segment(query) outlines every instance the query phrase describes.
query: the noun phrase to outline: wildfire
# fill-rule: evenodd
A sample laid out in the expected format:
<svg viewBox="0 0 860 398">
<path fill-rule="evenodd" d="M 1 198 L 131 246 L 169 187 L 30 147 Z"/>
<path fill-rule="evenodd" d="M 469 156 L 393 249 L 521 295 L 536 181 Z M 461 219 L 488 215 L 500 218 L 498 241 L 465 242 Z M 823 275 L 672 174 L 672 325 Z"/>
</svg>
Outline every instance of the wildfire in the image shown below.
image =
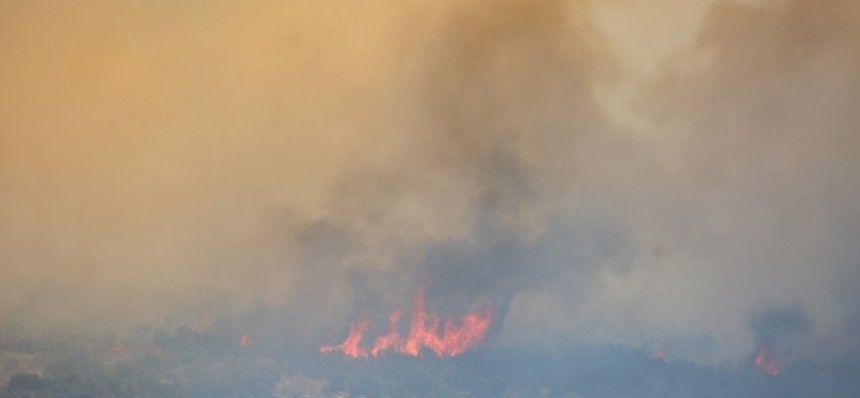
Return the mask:
<svg viewBox="0 0 860 398">
<path fill-rule="evenodd" d="M 379 355 L 383 352 L 389 349 L 397 349 L 400 342 L 400 337 L 398 329 L 398 324 L 402 315 L 402 311 L 397 307 L 389 316 L 389 332 L 385 335 L 378 337 L 371 351 L 371 355 L 375 357 Z"/>
<path fill-rule="evenodd" d="M 348 337 L 340 344 L 336 346 L 326 346 L 320 347 L 320 353 L 327 354 L 336 351 L 341 351 L 345 355 L 356 358 L 361 357 L 367 357 L 367 351 L 361 348 L 360 344 L 368 327 L 368 322 L 365 320 L 361 320 L 350 324 Z"/>
<path fill-rule="evenodd" d="M 763 343 L 759 348 L 759 349 L 754 361 L 757 368 L 762 372 L 772 376 L 776 376 L 782 371 L 783 367 L 771 354 Z"/>
<path fill-rule="evenodd" d="M 243 334 L 240 338 L 238 342 L 239 346 L 243 348 L 245 348 L 249 347 L 253 344 L 253 340 L 251 336 L 247 334 Z"/>
<path fill-rule="evenodd" d="M 659 361 L 664 362 L 667 360 L 667 353 L 665 349 L 664 348 L 660 348 L 652 353 L 651 355 L 651 359 L 655 361 Z"/>
<path fill-rule="evenodd" d="M 362 348 L 361 344 L 368 327 L 368 320 L 360 320 L 350 324 L 348 337 L 340 344 L 335 346 L 321 346 L 320 353 L 327 354 L 338 351 L 349 357 L 358 358 L 376 357 L 389 350 L 400 354 L 419 357 L 423 349 L 427 349 L 442 357 L 459 355 L 481 343 L 485 338 L 493 319 L 492 308 L 486 307 L 475 311 L 457 320 L 449 319 L 444 321 L 427 313 L 424 287 L 419 287 L 414 297 L 410 331 L 403 339 L 398 328 L 403 312 L 398 308 L 389 315 L 389 329 L 386 334 L 378 337 L 370 350 Z"/>
</svg>

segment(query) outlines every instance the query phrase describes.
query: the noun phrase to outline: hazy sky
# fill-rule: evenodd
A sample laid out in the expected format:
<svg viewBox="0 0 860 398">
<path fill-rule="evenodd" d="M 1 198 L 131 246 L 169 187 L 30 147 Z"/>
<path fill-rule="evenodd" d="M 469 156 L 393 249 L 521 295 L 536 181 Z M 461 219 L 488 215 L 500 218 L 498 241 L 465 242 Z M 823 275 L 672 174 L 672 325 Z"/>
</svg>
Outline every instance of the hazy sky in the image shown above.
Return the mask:
<svg viewBox="0 0 860 398">
<path fill-rule="evenodd" d="M 860 344 L 860 248 L 860 120 L 854 107 L 860 102 L 860 10 L 853 0 L 777 0 L 750 2 L 658 0 L 528 1 L 523 0 L 447 1 L 117 1 L 69 2 L 38 0 L 0 3 L 0 312 L 7 325 L 74 325 L 102 331 L 143 321 L 161 326 L 210 322 L 220 314 L 234 315 L 264 302 L 306 322 L 305 332 L 341 327 L 360 309 L 386 311 L 426 281 L 440 309 L 461 310 L 489 301 L 500 307 L 499 344 L 613 341 L 655 346 L 670 341 L 712 341 L 711 347 L 679 354 L 695 358 L 740 357 L 750 352 L 756 335 L 753 319 L 770 308 L 792 308 L 810 315 L 814 325 L 802 347 L 825 356 Z"/>
</svg>

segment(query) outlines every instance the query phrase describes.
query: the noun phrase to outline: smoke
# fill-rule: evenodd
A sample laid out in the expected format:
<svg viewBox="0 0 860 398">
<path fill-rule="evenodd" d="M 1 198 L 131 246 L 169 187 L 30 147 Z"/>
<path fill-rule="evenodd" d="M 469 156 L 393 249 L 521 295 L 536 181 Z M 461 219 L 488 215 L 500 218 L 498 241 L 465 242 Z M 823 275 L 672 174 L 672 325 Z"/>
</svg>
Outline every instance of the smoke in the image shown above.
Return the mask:
<svg viewBox="0 0 860 398">
<path fill-rule="evenodd" d="M 616 343 L 657 346 L 665 340 L 717 342 L 712 349 L 673 347 L 672 354 L 706 360 L 747 358 L 757 343 L 784 344 L 769 329 L 789 329 L 813 348 L 834 356 L 857 348 L 860 215 L 860 119 L 852 107 L 860 100 L 859 7 L 851 1 L 775 0 L 755 3 L 715 2 L 700 24 L 684 14 L 682 23 L 694 32 L 661 60 L 640 57 L 615 41 L 636 35 L 637 27 L 608 23 L 599 10 L 629 7 L 619 2 L 551 1 L 403 2 L 396 5 L 327 1 L 198 5 L 117 1 L 79 6 L 48 1 L 0 5 L 3 98 L 0 102 L 0 312 L 7 327 L 100 331 L 132 328 L 139 322 L 159 327 L 210 324 L 223 315 L 274 329 L 269 335 L 318 341 L 321 331 L 344 334 L 349 320 L 363 314 L 381 331 L 392 307 L 408 307 L 417 285 L 425 285 L 432 312 L 458 316 L 487 304 L 496 307 L 496 344 Z M 805 315 L 758 315 L 757 308 L 792 308 L 795 302 Z M 786 325 L 769 319 L 796 319 Z"/>
<path fill-rule="evenodd" d="M 749 325 L 755 334 L 756 345 L 760 352 L 765 351 L 767 355 L 781 362 L 809 358 L 810 354 L 814 354 L 814 346 L 811 341 L 813 326 L 813 320 L 799 308 L 773 308 L 754 314 L 750 320 Z"/>
<path fill-rule="evenodd" d="M 294 214 L 313 217 L 335 169 L 371 135 L 386 89 L 382 76 L 384 37 L 379 37 L 390 12 L 369 7 L 342 8 L 349 16 L 326 12 L 326 6 L 264 4 L 202 7 L 166 3 L 108 2 L 78 6 L 48 2 L 2 5 L 3 30 L 3 95 L 0 236 L 3 318 L 14 324 L 58 324 L 102 330 L 143 322 L 165 325 L 198 323 L 224 313 L 242 312 L 255 302 L 283 303 L 292 281 L 285 248 Z M 342 90 L 362 93 L 344 96 Z"/>
<path fill-rule="evenodd" d="M 4 119 L 3 216 L 4 310 L 13 324 L 53 322 L 98 330 L 142 322 L 173 324 L 205 323 L 221 314 L 237 314 L 258 303 L 289 307 L 284 311 L 306 320 L 308 335 L 322 324 L 336 324 L 360 309 L 407 303 L 416 284 L 426 282 L 442 311 L 460 311 L 487 301 L 506 308 L 517 290 L 549 279 L 572 259 L 537 265 L 535 248 L 568 244 L 546 233 L 549 217 L 573 217 L 551 197 L 572 161 L 564 159 L 583 138 L 597 134 L 606 125 L 590 91 L 603 75 L 599 36 L 589 22 L 586 5 L 555 1 L 536 6 L 513 0 L 480 5 L 414 4 L 396 7 L 362 6 L 333 1 L 316 6 L 263 4 L 240 6 L 217 5 L 199 13 L 180 5 L 115 3 L 99 8 L 67 6 L 63 17 L 41 11 L 40 5 L 5 5 L 9 32 L 2 50 L 16 60 L 4 66 L 10 87 Z"/>
<path fill-rule="evenodd" d="M 489 303 L 497 309 L 496 331 L 500 330 L 515 294 L 523 289 L 536 289 L 565 270 L 576 269 L 586 281 L 608 258 L 631 255 L 622 229 L 613 236 L 599 236 L 614 227 L 611 217 L 590 217 L 593 229 L 586 229 L 578 211 L 570 212 L 556 194 L 567 189 L 560 181 L 575 177 L 575 148 L 608 128 L 594 97 L 594 87 L 606 74 L 598 68 L 606 56 L 592 47 L 599 36 L 582 16 L 585 6 L 553 1 L 537 5 L 511 1 L 493 3 L 491 15 L 484 6 L 452 6 L 445 19 L 432 26 L 432 36 L 408 45 L 422 49 L 418 54 L 407 53 L 401 108 L 397 110 L 401 132 L 393 138 L 392 150 L 378 165 L 349 172 L 337 182 L 328 214 L 299 231 L 299 252 L 308 253 L 304 248 L 327 247 L 322 256 L 313 254 L 301 256 L 316 268 L 307 286 L 331 285 L 321 293 L 305 292 L 304 298 L 318 303 L 330 299 L 332 290 L 346 293 L 355 307 L 341 308 L 340 313 L 355 313 L 370 308 L 405 304 L 418 284 L 428 286 L 428 301 L 442 313 L 463 313 Z M 329 248 L 330 242 L 344 242 L 341 248 Z M 335 259 L 329 253 L 344 253 Z"/>
<path fill-rule="evenodd" d="M 860 259 L 854 245 L 860 213 L 857 202 L 860 185 L 856 174 L 860 119 L 848 107 L 858 99 L 856 41 L 858 10 L 856 4 L 845 2 L 772 1 L 759 4 L 719 3 L 712 9 L 692 50 L 679 53 L 646 89 L 647 102 L 641 105 L 655 129 L 654 137 L 663 148 L 663 176 L 650 202 L 670 205 L 645 210 L 665 219 L 657 228 L 683 252 L 684 269 L 673 268 L 671 272 L 686 274 L 698 273 L 707 283 L 675 277 L 675 281 L 693 282 L 700 292 L 688 292 L 687 298 L 708 304 L 692 310 L 705 310 L 716 322 L 741 323 L 729 318 L 747 313 L 764 302 L 785 306 L 800 303 L 815 321 L 815 333 L 833 336 L 820 349 L 844 348 L 845 322 L 855 310 L 850 297 Z M 694 315 L 682 315 L 681 319 L 702 319 Z"/>
</svg>

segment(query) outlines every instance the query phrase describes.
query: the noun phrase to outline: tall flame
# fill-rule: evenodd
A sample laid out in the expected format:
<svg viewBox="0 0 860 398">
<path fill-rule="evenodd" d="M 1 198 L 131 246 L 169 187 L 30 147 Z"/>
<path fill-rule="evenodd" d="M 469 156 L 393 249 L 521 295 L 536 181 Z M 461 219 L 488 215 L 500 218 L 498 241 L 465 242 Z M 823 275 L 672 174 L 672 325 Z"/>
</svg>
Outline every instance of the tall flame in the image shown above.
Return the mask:
<svg viewBox="0 0 860 398">
<path fill-rule="evenodd" d="M 350 324 L 349 335 L 341 344 L 334 346 L 321 346 L 320 353 L 327 354 L 338 351 L 349 357 L 357 358 L 376 357 L 389 350 L 400 354 L 418 357 L 425 348 L 433 352 L 440 357 L 447 357 L 459 355 L 481 343 L 485 338 L 493 319 L 493 313 L 490 307 L 481 308 L 458 319 L 448 319 L 443 322 L 439 317 L 429 315 L 426 308 L 425 287 L 419 287 L 414 297 L 410 331 L 404 340 L 398 328 L 403 312 L 397 307 L 389 316 L 389 329 L 386 334 L 378 337 L 370 350 L 362 348 L 361 343 L 369 324 L 365 319 Z"/>
<path fill-rule="evenodd" d="M 359 357 L 367 357 L 367 351 L 361 348 L 360 345 L 364 335 L 368 327 L 368 322 L 365 320 L 361 320 L 357 322 L 350 323 L 348 337 L 340 344 L 336 346 L 324 346 L 320 347 L 320 353 L 327 354 L 336 351 L 342 351 L 345 355 L 358 358 Z"/>
<path fill-rule="evenodd" d="M 389 349 L 397 349 L 399 345 L 400 337 L 398 329 L 398 324 L 402 315 L 402 311 L 397 307 L 389 316 L 389 332 L 385 335 L 378 337 L 371 351 L 371 355 L 375 357 L 380 355 L 383 352 Z"/>
</svg>

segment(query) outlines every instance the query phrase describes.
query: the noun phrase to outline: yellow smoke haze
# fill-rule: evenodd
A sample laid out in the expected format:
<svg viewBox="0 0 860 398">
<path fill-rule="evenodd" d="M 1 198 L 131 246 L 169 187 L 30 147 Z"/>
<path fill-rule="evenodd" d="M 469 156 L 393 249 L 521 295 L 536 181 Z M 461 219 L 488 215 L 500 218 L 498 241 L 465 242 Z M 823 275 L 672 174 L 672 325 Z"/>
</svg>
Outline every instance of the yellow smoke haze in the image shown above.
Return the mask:
<svg viewBox="0 0 860 398">
<path fill-rule="evenodd" d="M 0 3 L 0 317 L 8 327 L 97 331 L 126 330 L 141 322 L 162 327 L 211 322 L 264 303 L 302 317 L 308 334 L 350 319 L 358 302 L 390 308 L 423 278 L 446 285 L 435 293 L 468 308 L 496 293 L 504 328 L 498 341 L 514 344 L 535 340 L 652 342 L 668 335 L 712 335 L 740 355 L 752 351 L 747 318 L 757 308 L 796 302 L 816 319 L 815 333 L 848 348 L 860 344 L 860 334 L 845 325 L 860 324 L 852 283 L 860 280 L 860 255 L 852 247 L 860 230 L 860 121 L 857 117 L 860 13 L 853 1 L 570 0 L 394 1 L 32 1 Z"/>
<path fill-rule="evenodd" d="M 321 211 L 322 196 L 334 170 L 360 151 L 369 151 L 384 140 L 381 111 L 388 100 L 391 37 L 384 35 L 396 10 L 388 7 L 349 6 L 349 2 L 258 2 L 253 4 L 115 1 L 80 4 L 51 1 L 3 3 L 0 40 L 2 100 L 0 147 L 0 252 L 2 256 L 2 306 L 5 312 L 46 311 L 40 300 L 50 303 L 55 315 L 74 319 L 89 307 L 119 306 L 135 301 L 154 302 L 158 312 L 173 301 L 158 303 L 161 293 L 177 298 L 220 286 L 246 289 L 247 279 L 260 282 L 254 263 L 282 261 L 278 240 L 285 236 L 266 236 L 266 226 L 277 224 L 281 207 L 296 207 L 294 213 L 311 217 Z M 282 272 L 271 282 L 289 286 L 289 274 Z"/>
</svg>

